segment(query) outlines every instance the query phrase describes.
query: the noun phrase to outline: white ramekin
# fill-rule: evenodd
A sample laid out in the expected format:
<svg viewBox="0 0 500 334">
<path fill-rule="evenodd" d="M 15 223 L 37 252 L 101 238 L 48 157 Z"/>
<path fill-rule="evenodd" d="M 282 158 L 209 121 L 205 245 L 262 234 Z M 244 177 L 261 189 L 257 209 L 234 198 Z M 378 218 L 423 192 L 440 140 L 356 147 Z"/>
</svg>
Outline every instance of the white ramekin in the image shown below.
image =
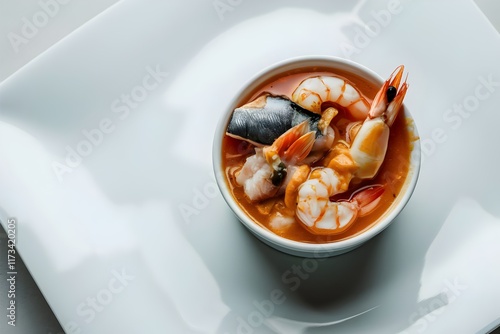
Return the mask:
<svg viewBox="0 0 500 334">
<path fill-rule="evenodd" d="M 319 67 L 351 73 L 362 77 L 369 81 L 381 86 L 385 80 L 369 69 L 359 64 L 345 59 L 328 56 L 306 56 L 285 60 L 268 67 L 250 79 L 229 104 L 217 126 L 213 146 L 213 166 L 218 186 L 225 200 L 236 216 L 254 235 L 265 243 L 278 250 L 292 255 L 306 257 L 325 257 L 337 255 L 350 251 L 363 244 L 384 230 L 402 210 L 410 199 L 417 182 L 420 166 L 420 142 L 415 124 L 407 108 L 403 108 L 407 121 L 410 138 L 414 138 L 410 159 L 410 167 L 404 184 L 399 194 L 387 212 L 379 218 L 377 223 L 370 228 L 348 239 L 320 244 L 307 243 L 290 240 L 279 236 L 253 221 L 241 208 L 233 197 L 224 173 L 222 163 L 222 141 L 233 110 L 237 107 L 239 102 L 264 83 L 279 75 L 303 68 Z"/>
</svg>

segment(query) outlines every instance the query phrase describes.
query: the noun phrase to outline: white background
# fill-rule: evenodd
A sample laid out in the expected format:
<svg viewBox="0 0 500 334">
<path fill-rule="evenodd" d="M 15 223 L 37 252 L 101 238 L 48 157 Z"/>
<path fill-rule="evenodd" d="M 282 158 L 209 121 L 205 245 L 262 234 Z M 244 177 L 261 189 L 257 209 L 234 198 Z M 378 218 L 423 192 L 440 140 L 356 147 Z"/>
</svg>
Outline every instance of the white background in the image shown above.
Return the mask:
<svg viewBox="0 0 500 334">
<path fill-rule="evenodd" d="M 114 0 L 73 0 L 64 5 L 60 5 L 57 14 L 29 40 L 27 44 L 20 45 L 18 52 L 15 51 L 10 42 L 8 36 L 12 32 L 21 35 L 20 31 L 23 17 L 31 18 L 41 8 L 38 0 L 11 1 L 7 0 L 0 0 L 0 81 L 2 81 L 20 69 L 26 64 L 48 49 L 73 31 L 118 1 Z M 48 307 L 40 297 L 38 290 L 31 280 L 27 277 L 18 281 L 18 290 L 22 292 L 22 299 L 18 299 L 19 304 L 24 304 L 26 308 L 20 305 L 19 323 L 21 328 L 17 332 L 31 332 L 56 333 L 61 331 L 48 312 Z M 500 31 L 500 2 L 495 0 L 476 0 L 477 4 L 481 7 L 496 29 Z M 1 260 L 0 265 L 0 288 L 2 299 L 6 290 L 5 275 L 5 261 Z M 2 333 L 10 333 L 5 330 L 5 322 L 1 320 L 0 327 Z M 4 245 L 6 235 L 2 232 L 0 240 Z M 0 303 L 3 309 L 4 299 Z M 1 254 L 6 254 L 3 248 Z M 29 275 L 26 271 L 23 275 Z"/>
</svg>

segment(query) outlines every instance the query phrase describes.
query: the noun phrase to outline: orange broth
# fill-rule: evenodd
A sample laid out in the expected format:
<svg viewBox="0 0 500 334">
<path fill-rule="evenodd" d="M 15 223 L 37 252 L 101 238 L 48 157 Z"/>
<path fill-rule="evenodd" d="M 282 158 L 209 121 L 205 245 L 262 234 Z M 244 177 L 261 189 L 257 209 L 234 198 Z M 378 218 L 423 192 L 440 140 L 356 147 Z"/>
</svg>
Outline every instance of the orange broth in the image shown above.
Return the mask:
<svg viewBox="0 0 500 334">
<path fill-rule="evenodd" d="M 297 241 L 311 243 L 324 243 L 348 239 L 370 228 L 391 206 L 401 190 L 406 178 L 410 162 L 410 154 L 412 145 L 403 109 L 399 114 L 391 128 L 388 147 L 384 162 L 375 178 L 356 183 L 351 182 L 348 192 L 338 195 L 333 199 L 348 199 L 353 192 L 365 186 L 377 184 L 382 184 L 386 185 L 380 204 L 375 210 L 366 216 L 357 218 L 355 222 L 343 233 L 331 235 L 316 235 L 309 232 L 298 219 L 288 229 L 274 230 L 270 224 L 270 214 L 274 206 L 284 206 L 283 196 L 255 203 L 250 201 L 245 195 L 243 187 L 238 185 L 231 171 L 245 163 L 247 157 L 255 153 L 253 146 L 243 141 L 232 138 L 226 135 L 223 140 L 222 148 L 223 158 L 223 167 L 226 173 L 226 181 L 230 187 L 233 196 L 244 211 L 256 222 L 265 228 L 285 238 Z M 320 68 L 310 68 L 287 73 L 277 78 L 273 78 L 269 80 L 241 100 L 239 106 L 246 104 L 254 99 L 264 92 L 269 92 L 276 95 L 284 95 L 290 97 L 293 91 L 301 81 L 309 77 L 321 75 L 333 75 L 345 79 L 358 89 L 370 103 L 380 87 L 363 78 L 349 73 Z M 345 138 L 345 127 L 350 120 L 348 116 L 341 106 L 336 106 L 340 112 L 331 123 L 339 128 L 341 136 Z"/>
</svg>

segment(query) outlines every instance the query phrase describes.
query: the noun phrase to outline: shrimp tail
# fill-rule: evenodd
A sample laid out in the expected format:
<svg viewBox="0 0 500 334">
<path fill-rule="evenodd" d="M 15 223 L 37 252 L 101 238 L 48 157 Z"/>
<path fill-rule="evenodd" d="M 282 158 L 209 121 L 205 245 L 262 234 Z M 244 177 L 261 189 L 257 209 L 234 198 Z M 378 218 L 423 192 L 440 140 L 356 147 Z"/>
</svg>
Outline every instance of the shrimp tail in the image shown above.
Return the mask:
<svg viewBox="0 0 500 334">
<path fill-rule="evenodd" d="M 392 102 L 388 105 L 386 113 L 387 120 L 386 121 L 389 127 L 393 124 L 400 110 L 403 103 L 403 100 L 406 94 L 407 90 L 409 86 L 406 82 L 406 78 L 405 81 L 401 86 L 398 91 L 398 93 Z"/>
<path fill-rule="evenodd" d="M 382 196 L 385 191 L 385 185 L 371 185 L 373 186 L 365 187 L 358 191 L 352 196 L 350 201 L 357 203 L 358 207 L 359 207 L 358 216 L 362 217 L 368 215 L 376 209 L 380 203 Z"/>
<path fill-rule="evenodd" d="M 282 157 L 287 149 L 288 150 L 297 140 L 304 135 L 309 132 L 309 121 L 304 121 L 291 128 L 278 137 L 270 146 L 264 147 L 264 151 L 265 155 L 271 157 L 271 155 L 276 154 Z"/>
<path fill-rule="evenodd" d="M 294 165 L 301 162 L 308 156 L 312 149 L 315 141 L 315 133 L 316 132 L 312 131 L 305 134 L 296 140 L 283 154 L 283 160 L 288 164 Z"/>
<path fill-rule="evenodd" d="M 390 85 L 390 79 L 386 80 L 381 88 L 377 93 L 372 103 L 368 116 L 371 119 L 382 116 L 385 112 L 387 108 L 388 102 L 388 95 L 387 93 L 389 89 Z"/>
<path fill-rule="evenodd" d="M 372 103 L 370 110 L 368 114 L 370 118 L 374 118 L 379 117 L 385 114 L 388 119 L 392 119 L 392 122 L 387 121 L 388 125 L 390 126 L 394 120 L 405 96 L 408 85 L 406 83 L 406 78 L 402 85 L 401 83 L 404 70 L 404 65 L 399 65 L 394 71 L 389 78 L 385 81 L 383 85 L 376 95 Z M 392 110 L 394 115 L 389 115 L 388 110 L 391 105 Z"/>
<path fill-rule="evenodd" d="M 271 178 L 273 185 L 277 186 L 280 185 L 287 175 L 286 165 L 294 165 L 300 162 L 306 158 L 312 150 L 315 140 L 316 135 L 315 131 L 309 131 L 309 121 L 305 121 L 290 129 L 275 140 L 272 145 L 263 148 L 263 155 L 273 171 Z"/>
<path fill-rule="evenodd" d="M 404 65 L 400 65 L 394 70 L 390 77 L 390 86 L 394 87 L 397 89 L 400 85 L 402 78 L 404 70 Z M 389 100 L 392 100 L 390 99 L 392 98 L 388 97 Z"/>
</svg>

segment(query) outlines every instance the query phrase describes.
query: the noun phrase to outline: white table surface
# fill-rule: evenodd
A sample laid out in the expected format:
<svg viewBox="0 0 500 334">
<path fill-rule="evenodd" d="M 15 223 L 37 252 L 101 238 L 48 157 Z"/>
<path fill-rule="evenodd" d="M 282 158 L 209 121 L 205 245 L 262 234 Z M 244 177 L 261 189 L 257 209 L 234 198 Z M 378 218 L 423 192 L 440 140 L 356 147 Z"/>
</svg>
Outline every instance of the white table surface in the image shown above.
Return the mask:
<svg viewBox="0 0 500 334">
<path fill-rule="evenodd" d="M 72 32 L 117 2 L 116 0 L 104 0 L 70 1 L 66 4 L 60 5 L 53 17 L 49 19 L 47 24 L 24 43 L 15 48 L 7 37 L 12 32 L 19 33 L 23 17 L 29 17 L 40 10 L 40 1 L 32 0 L 15 1 L 0 0 L 0 59 L 0 82 L 7 78 L 39 55 L 54 46 Z M 19 296 L 18 323 L 17 329 L 6 325 L 4 320 L 0 322 L 0 333 L 59 333 L 63 331 L 55 319 L 28 272 L 21 267 L 19 271 L 23 278 L 19 280 L 18 285 Z M 500 31 L 500 2 L 493 0 L 476 0 L 477 3 L 494 26 Z M 3 310 L 5 304 L 4 291 L 8 290 L 5 281 L 6 265 L 5 261 L 0 261 L 0 286 L 1 296 L 0 305 Z M 0 237 L 0 241 L 3 245 L 6 238 L 3 230 Z M 7 251 L 2 247 L 0 250 L 3 254 Z"/>
</svg>

